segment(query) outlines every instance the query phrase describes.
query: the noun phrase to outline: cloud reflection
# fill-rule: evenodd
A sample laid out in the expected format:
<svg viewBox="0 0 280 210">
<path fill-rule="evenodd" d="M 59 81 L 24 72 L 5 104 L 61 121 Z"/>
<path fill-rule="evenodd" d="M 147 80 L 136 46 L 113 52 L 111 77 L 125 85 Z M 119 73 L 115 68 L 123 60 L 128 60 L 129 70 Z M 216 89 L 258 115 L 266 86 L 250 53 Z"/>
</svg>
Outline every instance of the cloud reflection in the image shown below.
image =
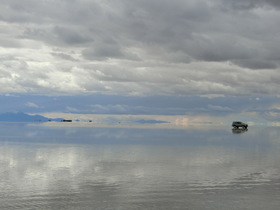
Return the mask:
<svg viewBox="0 0 280 210">
<path fill-rule="evenodd" d="M 104 130 L 98 130 L 90 131 L 90 138 L 95 139 L 92 144 L 68 143 L 63 141 L 38 143 L 32 142 L 23 143 L 9 142 L 5 141 L 0 144 L 0 173 L 1 177 L 0 186 L 3 192 L 19 196 L 27 197 L 40 194 L 56 196 L 75 194 L 96 196 L 93 200 L 101 197 L 109 202 L 117 202 L 116 198 L 121 202 L 141 196 L 154 192 L 163 193 L 171 192 L 178 193 L 184 191 L 201 191 L 210 190 L 251 188 L 259 185 L 270 184 L 280 179 L 280 170 L 279 166 L 280 156 L 274 148 L 280 145 L 276 141 L 279 131 L 270 129 L 269 135 L 261 135 L 259 130 L 252 129 L 243 135 L 234 135 L 229 131 L 220 133 L 216 131 L 184 131 L 180 130 L 170 133 L 162 131 L 161 138 L 167 138 L 174 143 L 168 145 L 160 143 L 154 144 L 145 142 L 134 144 L 128 144 L 126 140 L 136 138 L 146 138 L 151 141 L 158 141 L 150 130 L 133 130 L 130 134 L 131 129 L 121 130 L 108 129 L 111 133 L 106 137 Z M 192 142 L 194 135 L 199 135 L 198 140 L 208 136 L 202 143 Z M 77 137 L 81 128 L 76 128 L 69 135 Z M 104 144 L 96 143 L 97 138 L 106 139 Z M 184 138 L 186 143 L 179 142 L 178 138 Z M 110 138 L 112 143 L 115 139 L 116 144 L 111 144 L 106 138 Z M 83 138 L 89 138 L 88 134 Z M 120 141 L 116 139 L 127 139 Z M 266 136 L 270 139 L 262 138 Z"/>
<path fill-rule="evenodd" d="M 41 190 L 48 191 L 50 186 L 54 187 L 61 181 L 67 182 L 67 188 L 78 188 L 86 182 L 125 185 L 129 183 L 137 184 L 139 181 L 153 184 L 157 182 L 159 178 L 166 183 L 171 182 L 177 182 L 202 186 L 231 185 L 242 178 L 251 176 L 252 181 L 257 182 L 261 180 L 269 181 L 274 172 L 278 172 L 278 168 L 274 168 L 275 159 L 271 159 L 273 154 L 262 154 L 263 151 L 258 152 L 237 148 L 239 147 L 199 146 L 191 146 L 129 145 L 92 145 L 88 146 L 74 145 L 39 145 L 35 146 L 17 145 L 10 144 L 8 145 L 1 145 L 0 149 L 1 175 L 6 175 L 4 183 L 16 184 L 19 191 L 24 189 L 28 191 L 31 183 L 33 188 L 40 188 Z M 128 187 L 123 186 L 126 190 Z"/>
</svg>

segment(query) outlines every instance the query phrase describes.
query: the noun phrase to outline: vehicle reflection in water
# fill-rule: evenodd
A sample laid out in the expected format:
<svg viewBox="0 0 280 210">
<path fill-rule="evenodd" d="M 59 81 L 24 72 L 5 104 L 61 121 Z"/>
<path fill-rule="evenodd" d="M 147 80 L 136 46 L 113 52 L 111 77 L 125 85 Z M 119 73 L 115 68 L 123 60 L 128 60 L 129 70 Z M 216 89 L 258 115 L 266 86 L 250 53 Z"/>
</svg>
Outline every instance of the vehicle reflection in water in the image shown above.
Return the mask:
<svg viewBox="0 0 280 210">
<path fill-rule="evenodd" d="M 249 130 L 246 128 L 232 128 L 232 133 L 237 134 L 241 134 L 246 132 Z"/>
</svg>

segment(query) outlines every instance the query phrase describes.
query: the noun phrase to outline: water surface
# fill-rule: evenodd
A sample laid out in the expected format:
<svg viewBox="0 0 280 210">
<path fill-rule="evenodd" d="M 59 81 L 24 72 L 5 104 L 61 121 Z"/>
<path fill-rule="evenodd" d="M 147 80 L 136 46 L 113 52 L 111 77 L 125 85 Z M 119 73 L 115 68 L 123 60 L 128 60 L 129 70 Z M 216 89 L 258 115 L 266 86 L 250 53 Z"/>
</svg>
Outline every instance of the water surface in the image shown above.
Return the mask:
<svg viewBox="0 0 280 210">
<path fill-rule="evenodd" d="M 278 209 L 280 204 L 280 133 L 278 127 L 251 127 L 248 131 L 240 132 L 232 131 L 230 127 L 214 128 L 210 127 L 175 129 L 84 128 L 61 128 L 38 126 L 32 126 L 25 124 L 1 123 L 0 131 L 0 209 L 132 209 L 234 209 Z"/>
</svg>

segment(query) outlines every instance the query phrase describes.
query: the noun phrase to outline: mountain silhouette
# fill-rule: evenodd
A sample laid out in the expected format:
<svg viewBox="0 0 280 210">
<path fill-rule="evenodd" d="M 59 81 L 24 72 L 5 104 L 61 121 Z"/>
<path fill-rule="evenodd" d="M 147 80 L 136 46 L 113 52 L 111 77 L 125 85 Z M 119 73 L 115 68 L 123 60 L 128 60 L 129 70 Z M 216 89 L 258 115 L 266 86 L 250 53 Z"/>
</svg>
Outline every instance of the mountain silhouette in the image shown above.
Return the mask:
<svg viewBox="0 0 280 210">
<path fill-rule="evenodd" d="M 57 118 L 53 119 L 51 118 L 47 118 L 41 115 L 32 115 L 20 112 L 6 112 L 8 113 L 4 113 L 0 114 L 0 121 L 13 122 L 40 122 L 55 121 L 59 121 L 64 120 L 61 118 Z"/>
</svg>

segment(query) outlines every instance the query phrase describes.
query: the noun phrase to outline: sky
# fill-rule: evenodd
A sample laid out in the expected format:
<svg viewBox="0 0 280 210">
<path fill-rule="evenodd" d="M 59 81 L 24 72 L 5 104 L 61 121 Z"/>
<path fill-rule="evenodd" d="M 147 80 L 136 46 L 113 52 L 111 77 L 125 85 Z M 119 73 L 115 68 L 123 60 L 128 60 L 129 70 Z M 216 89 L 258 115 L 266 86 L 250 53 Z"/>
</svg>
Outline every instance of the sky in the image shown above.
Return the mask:
<svg viewBox="0 0 280 210">
<path fill-rule="evenodd" d="M 1 112 L 12 111 L 35 112 L 66 112 L 100 114 L 173 114 L 235 116 L 249 116 L 253 119 L 275 121 L 280 120 L 280 27 L 280 1 L 275 0 L 107 0 L 0 0 L 0 106 Z"/>
</svg>

